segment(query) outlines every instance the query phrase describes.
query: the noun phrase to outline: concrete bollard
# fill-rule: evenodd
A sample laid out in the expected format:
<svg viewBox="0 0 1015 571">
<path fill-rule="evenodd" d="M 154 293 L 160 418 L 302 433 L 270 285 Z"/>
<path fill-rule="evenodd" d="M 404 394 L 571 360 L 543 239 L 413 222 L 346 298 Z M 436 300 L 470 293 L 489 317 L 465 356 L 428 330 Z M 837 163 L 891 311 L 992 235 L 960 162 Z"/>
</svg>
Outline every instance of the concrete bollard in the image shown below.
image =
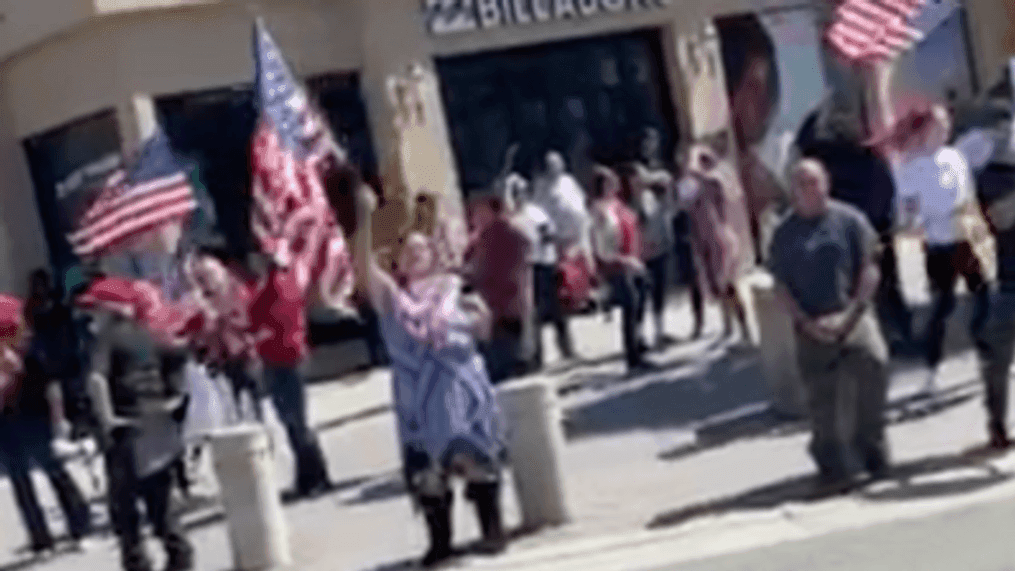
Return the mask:
<svg viewBox="0 0 1015 571">
<path fill-rule="evenodd" d="M 560 411 L 556 402 L 556 391 L 548 380 L 536 377 L 508 383 L 499 387 L 499 399 L 508 427 L 508 444 L 514 483 L 522 518 L 522 527 L 529 530 L 566 524 L 570 519 L 563 483 L 560 455 L 564 442 Z"/>
<path fill-rule="evenodd" d="M 287 527 L 275 478 L 274 463 L 270 449 L 268 433 L 262 425 L 251 424 L 229 427 L 216 432 L 212 437 L 215 470 L 220 484 L 222 500 L 225 509 L 236 571 L 273 571 L 292 565 L 292 560 Z"/>
<path fill-rule="evenodd" d="M 786 416 L 797 417 L 807 416 L 806 391 L 798 368 L 795 341 L 795 333 L 791 318 L 779 304 L 775 294 L 775 281 L 769 273 L 759 271 L 752 275 L 750 281 L 752 293 L 753 311 L 755 315 L 758 329 L 763 371 L 772 397 L 775 411 Z"/>
</svg>

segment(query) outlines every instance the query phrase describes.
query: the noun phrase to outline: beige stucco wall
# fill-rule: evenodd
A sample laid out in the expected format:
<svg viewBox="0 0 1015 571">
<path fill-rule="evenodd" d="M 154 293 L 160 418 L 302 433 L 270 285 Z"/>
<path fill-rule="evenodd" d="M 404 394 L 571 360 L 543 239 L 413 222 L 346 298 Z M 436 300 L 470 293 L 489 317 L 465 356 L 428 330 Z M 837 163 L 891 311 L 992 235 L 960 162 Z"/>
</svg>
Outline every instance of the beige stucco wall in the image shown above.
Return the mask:
<svg viewBox="0 0 1015 571">
<path fill-rule="evenodd" d="M 203 0 L 196 5 L 99 16 L 95 0 L 6 0 L 11 19 L 0 25 L 0 167 L 0 223 L 0 287 L 20 286 L 27 269 L 46 262 L 46 252 L 20 140 L 105 108 L 117 108 L 126 145 L 131 143 L 144 122 L 135 117 L 146 97 L 215 88 L 252 81 L 251 26 L 254 15 L 263 15 L 288 59 L 301 76 L 358 69 L 379 159 L 386 160 L 393 151 L 390 132 L 393 117 L 384 84 L 390 74 L 403 72 L 414 61 L 432 72 L 433 58 L 648 28 L 661 28 L 666 68 L 678 118 L 686 124 L 682 79 L 677 71 L 676 38 L 700 30 L 703 20 L 718 15 L 825 2 L 818 0 L 673 0 L 667 7 L 567 21 L 516 25 L 439 37 L 430 35 L 418 0 L 263 0 L 255 11 L 241 0 Z M 977 72 L 983 80 L 991 79 L 1015 47 L 1011 9 L 1006 0 L 967 0 Z M 432 138 L 444 174 L 438 177 L 445 193 L 458 191 L 444 113 L 432 113 Z M 14 34 L 6 34 L 14 22 L 28 22 Z M 8 255 L 14 241 L 19 244 L 17 260 Z M 42 3 L 50 7 L 57 1 L 63 9 L 42 11 Z M 164 4 L 186 3 L 190 0 L 166 0 Z M 22 50 L 6 60 L 10 50 Z"/>
<path fill-rule="evenodd" d="M 253 81 L 253 68 L 251 32 L 253 17 L 262 14 L 298 74 L 306 75 L 359 69 L 362 44 L 359 28 L 348 24 L 359 20 L 357 6 L 346 3 L 298 3 L 270 5 L 255 11 L 237 5 L 215 5 L 111 16 L 85 23 L 0 63 L 0 194 L 3 198 L 0 227 L 0 289 L 23 290 L 22 283 L 29 270 L 49 262 L 21 140 L 106 108 L 117 109 L 125 146 L 137 141 L 136 129 L 142 126 L 135 116 L 138 98 L 213 88 Z M 5 251 L 17 243 L 17 259 L 5 258 Z"/>
<path fill-rule="evenodd" d="M 970 37 L 976 70 L 982 87 L 991 86 L 1001 78 L 1000 72 L 1010 57 L 1015 56 L 1015 3 L 1011 0 L 964 0 L 967 9 Z"/>
</svg>

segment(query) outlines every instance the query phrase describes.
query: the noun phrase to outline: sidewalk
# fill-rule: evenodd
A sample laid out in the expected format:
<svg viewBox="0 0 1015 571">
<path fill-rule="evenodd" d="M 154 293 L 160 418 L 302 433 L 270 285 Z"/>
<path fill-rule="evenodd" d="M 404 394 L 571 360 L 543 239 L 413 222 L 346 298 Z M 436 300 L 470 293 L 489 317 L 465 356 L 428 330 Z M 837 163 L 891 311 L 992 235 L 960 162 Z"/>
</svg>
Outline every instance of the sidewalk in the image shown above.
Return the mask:
<svg viewBox="0 0 1015 571">
<path fill-rule="evenodd" d="M 790 539 L 824 526 L 859 525 L 919 513 L 925 504 L 974 501 L 978 493 L 1015 494 L 1007 484 L 935 500 L 875 501 L 859 497 L 806 504 L 807 484 L 812 468 L 805 451 L 807 434 L 793 425 L 780 425 L 751 433 L 728 419 L 702 416 L 704 420 L 659 427 L 652 406 L 680 414 L 680 400 L 695 403 L 730 400 L 733 394 L 755 391 L 744 381 L 753 375 L 748 356 L 677 368 L 662 378 L 621 381 L 608 370 L 621 366 L 609 362 L 559 377 L 578 386 L 562 397 L 571 435 L 562 459 L 574 522 L 569 526 L 520 538 L 504 556 L 494 560 L 465 559 L 460 566 L 499 569 L 618 569 L 616 561 L 672 561 L 668 557 L 750 548 L 740 536 Z M 406 568 L 426 547 L 423 522 L 413 514 L 400 479 L 393 416 L 383 410 L 388 404 L 388 376 L 376 371 L 361 378 L 311 387 L 311 419 L 319 427 L 334 479 L 344 487 L 327 498 L 289 505 L 286 509 L 298 570 L 387 571 Z M 904 464 L 930 457 L 952 458 L 958 452 L 983 441 L 983 415 L 971 381 L 975 372 L 970 354 L 952 356 L 945 371 L 959 402 L 936 413 L 904 399 L 923 380 L 919 371 L 901 371 L 893 377 L 893 398 L 904 403 L 894 411 L 898 421 L 888 432 L 895 461 Z M 231 567 L 226 529 L 213 517 L 192 530 L 201 571 L 223 571 Z M 61 557 L 33 568 L 51 571 L 116 568 L 114 543 L 107 537 L 96 552 Z M 471 505 L 456 503 L 456 541 L 463 545 L 479 536 Z M 685 359 L 684 354 L 709 346 L 707 342 L 675 348 L 664 356 L 666 361 Z M 282 448 L 278 458 L 279 485 L 289 483 L 288 451 Z M 860 522 L 829 515 L 829 522 L 818 525 L 810 514 L 825 514 L 862 514 Z M 509 526 L 520 520 L 509 490 L 506 511 Z M 4 529 L 19 529 L 11 504 L 3 521 Z M 745 533 L 742 526 L 759 518 L 765 525 Z M 708 387 L 708 376 L 726 379 Z M 0 503 L 8 502 L 9 494 L 0 493 Z M 594 411 L 613 410 L 612 418 Z M 741 375 L 727 374 L 740 365 Z M 716 436 L 732 431 L 727 441 Z M 782 522 L 791 513 L 793 525 Z"/>
<path fill-rule="evenodd" d="M 972 465 L 959 452 L 985 441 L 984 422 L 974 358 L 968 350 L 951 351 L 944 373 L 948 380 L 938 406 L 907 398 L 923 382 L 921 368 L 902 362 L 893 376 L 890 440 L 894 461 L 908 479 L 852 497 L 809 502 L 811 463 L 806 453 L 807 427 L 775 421 L 764 413 L 765 390 L 755 354 L 728 354 L 711 340 L 675 346 L 657 358 L 671 366 L 663 373 L 636 379 L 625 378 L 620 360 L 604 358 L 573 369 L 550 366 L 561 390 L 569 440 L 561 458 L 573 521 L 569 526 L 520 537 L 502 557 L 486 560 L 466 558 L 459 567 L 501 569 L 629 569 L 749 548 L 761 537 L 772 543 L 835 529 L 919 515 L 997 496 L 1015 496 L 1008 479 L 1013 463 L 1010 457 L 995 461 L 996 472 Z M 427 546 L 422 518 L 413 513 L 401 480 L 387 371 L 376 371 L 310 387 L 310 411 L 339 491 L 321 499 L 286 506 L 296 568 L 301 571 L 391 571 L 410 568 Z M 211 510 L 192 530 L 200 571 L 223 571 L 231 568 L 227 531 Z M 611 355 L 619 345 L 619 323 L 593 316 L 574 323 L 578 349 L 586 357 Z M 59 571 L 118 568 L 113 541 L 106 537 L 97 551 L 58 558 L 32 569 Z M 20 569 L 8 553 L 24 541 L 6 482 L 0 482 L 0 529 L 16 531 L 0 540 L 0 571 Z M 471 506 L 460 501 L 455 504 L 455 543 L 466 544 L 480 535 Z M 673 303 L 668 314 L 671 334 L 683 335 L 689 330 L 687 306 Z M 291 477 L 289 451 L 282 445 L 277 456 L 278 485 L 287 486 Z M 509 482 L 505 512 L 509 527 L 520 521 Z M 717 311 L 710 310 L 709 331 L 718 329 Z M 56 505 L 43 484 L 46 505 Z M 547 329 L 548 352 L 553 353 L 552 337 Z M 273 422 L 276 439 L 285 439 Z"/>
</svg>

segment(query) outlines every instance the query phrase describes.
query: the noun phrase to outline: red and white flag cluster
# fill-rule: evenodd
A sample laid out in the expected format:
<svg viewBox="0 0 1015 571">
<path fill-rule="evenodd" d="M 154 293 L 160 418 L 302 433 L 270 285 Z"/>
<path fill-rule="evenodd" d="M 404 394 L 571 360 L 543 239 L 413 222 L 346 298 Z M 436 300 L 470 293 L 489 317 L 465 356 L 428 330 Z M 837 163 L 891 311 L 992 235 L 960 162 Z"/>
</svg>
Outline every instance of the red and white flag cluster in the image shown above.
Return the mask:
<svg viewBox="0 0 1015 571">
<path fill-rule="evenodd" d="M 922 39 L 923 33 L 912 25 L 912 19 L 920 12 L 925 0 L 843 0 L 835 10 L 835 18 L 826 33 L 826 39 L 841 54 L 851 60 L 859 62 L 869 62 L 892 59 Z"/>
<path fill-rule="evenodd" d="M 353 267 L 350 253 L 323 187 L 321 161 L 335 149 L 324 119 L 311 107 L 304 89 L 285 62 L 280 50 L 262 22 L 257 20 L 254 31 L 257 93 L 261 115 L 260 125 L 253 139 L 253 198 L 252 229 L 263 251 L 294 270 L 305 294 L 312 285 L 317 285 L 320 298 L 333 308 L 345 308 L 353 289 Z"/>
</svg>

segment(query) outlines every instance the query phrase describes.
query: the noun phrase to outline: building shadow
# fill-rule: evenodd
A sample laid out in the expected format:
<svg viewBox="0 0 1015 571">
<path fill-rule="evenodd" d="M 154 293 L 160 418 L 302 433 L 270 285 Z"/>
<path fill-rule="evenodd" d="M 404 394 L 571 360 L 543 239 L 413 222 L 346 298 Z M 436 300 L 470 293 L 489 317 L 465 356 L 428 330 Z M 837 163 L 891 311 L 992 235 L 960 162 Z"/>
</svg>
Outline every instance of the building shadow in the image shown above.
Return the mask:
<svg viewBox="0 0 1015 571">
<path fill-rule="evenodd" d="M 664 365 L 663 370 L 637 378 L 602 377 L 589 379 L 593 391 L 601 394 L 580 395 L 575 404 L 566 405 L 565 434 L 569 440 L 639 429 L 660 429 L 680 427 L 700 422 L 708 418 L 753 404 L 768 401 L 768 395 L 756 351 L 736 354 L 730 353 L 713 360 L 706 358 L 691 360 L 682 358 Z"/>
<path fill-rule="evenodd" d="M 472 557 L 480 556 L 480 541 L 478 540 L 462 545 L 453 547 L 453 557 L 445 564 L 437 568 L 459 568 L 454 564 Z M 414 571 L 423 569 L 420 563 L 423 553 L 417 557 L 386 563 L 362 571 Z M 504 530 L 509 544 L 514 541 L 537 534 L 542 530 L 518 527 Z"/>
<path fill-rule="evenodd" d="M 991 457 L 982 450 L 976 449 L 953 455 L 926 458 L 894 466 L 888 478 L 862 486 L 850 493 L 871 501 L 901 501 L 967 494 L 1009 481 L 1013 475 L 989 463 Z M 647 526 L 650 530 L 679 525 L 699 517 L 772 509 L 788 503 L 815 503 L 844 493 L 821 492 L 813 475 L 795 477 L 757 488 L 734 496 L 701 503 L 664 512 L 654 517 Z M 961 471 L 961 474 L 947 474 Z"/>
<path fill-rule="evenodd" d="M 345 501 L 344 504 L 350 506 L 361 505 L 375 502 L 384 501 L 407 495 L 408 491 L 406 484 L 402 476 L 399 472 L 398 474 L 390 475 L 374 482 L 367 486 L 363 487 L 355 497 Z"/>
<path fill-rule="evenodd" d="M 770 407 L 765 407 L 756 412 L 727 419 L 710 420 L 695 429 L 695 441 L 661 452 L 658 457 L 661 461 L 675 461 L 705 451 L 722 447 L 737 441 L 756 438 L 780 438 L 808 432 L 811 426 L 806 419 L 788 418 L 779 414 Z M 942 389 L 931 397 L 916 395 L 905 396 L 890 401 L 886 408 L 886 422 L 890 425 L 916 421 L 944 412 L 968 402 L 983 393 L 980 381 L 975 380 Z"/>
</svg>

